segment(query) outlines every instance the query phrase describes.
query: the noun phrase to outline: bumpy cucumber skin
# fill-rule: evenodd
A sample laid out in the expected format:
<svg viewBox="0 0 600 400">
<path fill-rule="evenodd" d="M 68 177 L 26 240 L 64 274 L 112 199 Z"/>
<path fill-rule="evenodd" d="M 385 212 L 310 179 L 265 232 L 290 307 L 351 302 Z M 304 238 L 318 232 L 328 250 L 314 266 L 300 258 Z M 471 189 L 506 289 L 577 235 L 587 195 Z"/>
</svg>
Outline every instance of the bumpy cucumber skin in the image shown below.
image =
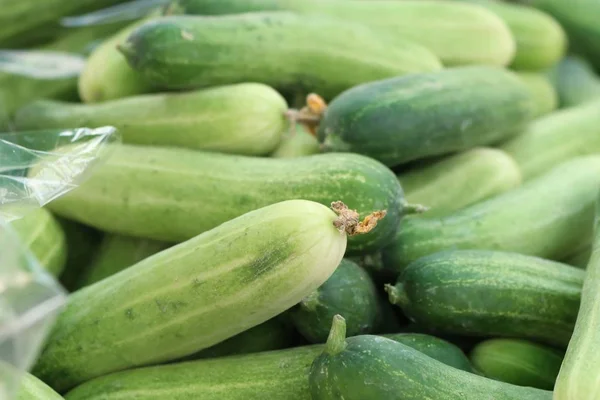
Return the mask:
<svg viewBox="0 0 600 400">
<path fill-rule="evenodd" d="M 600 152 L 600 97 L 598 100 L 567 109 L 558 111 L 534 121 L 518 136 L 502 144 L 501 148 L 515 159 L 521 170 L 525 180 L 529 180 L 549 171 L 559 164 L 580 156 L 596 154 Z"/>
<path fill-rule="evenodd" d="M 529 341 L 514 339 L 490 339 L 476 345 L 470 355 L 471 361 L 476 368 L 489 378 L 521 386 L 527 386 L 547 390 L 553 389 L 564 355 L 561 351 Z"/>
<path fill-rule="evenodd" d="M 594 99 L 600 99 L 600 78 L 594 71 L 592 66 L 584 59 L 580 57 L 572 55 L 568 55 L 559 63 L 547 73 L 555 87 L 558 94 L 560 106 L 564 108 L 578 105 Z"/>
<path fill-rule="evenodd" d="M 295 129 L 289 130 L 285 132 L 279 145 L 271 155 L 274 158 L 293 158 L 311 155 L 320 153 L 320 147 L 317 139 L 304 127 L 300 124 L 297 124 Z"/>
<path fill-rule="evenodd" d="M 292 320 L 297 330 L 308 340 L 312 343 L 323 343 L 327 340 L 332 318 L 337 314 L 341 315 L 346 319 L 348 335 L 352 336 L 374 332 L 381 317 L 379 313 L 379 302 L 378 293 L 375 286 L 367 272 L 354 262 L 344 259 L 337 268 L 331 277 L 321 286 L 289 311 Z"/>
<path fill-rule="evenodd" d="M 265 155 L 273 151 L 280 142 L 282 133 L 288 125 L 284 114 L 287 109 L 286 101 L 273 89 L 263 84 L 245 83 L 184 93 L 156 94 L 136 96 L 94 104 L 80 104 L 41 100 L 24 107 L 16 114 L 14 123 L 17 130 L 29 130 L 86 126 L 92 128 L 110 125 L 116 127 L 125 143 L 145 145 L 181 147 L 226 153 L 249 155 Z"/>
<path fill-rule="evenodd" d="M 577 314 L 585 271 L 567 265 L 539 258 L 512 253 L 481 250 L 449 250 L 426 256 L 409 265 L 403 272 L 394 288 L 388 287 L 391 302 L 400 306 L 406 315 L 418 323 L 440 332 L 473 336 L 493 336 L 527 338 L 555 345 L 566 346 L 571 335 Z"/>
<path fill-rule="evenodd" d="M 426 205 L 430 209 L 425 213 L 411 217 L 420 217 L 427 218 L 453 212 L 462 208 L 493 196 L 513 189 L 521 184 L 522 179 L 519 167 L 511 156 L 501 150 L 490 148 L 476 148 L 445 158 L 430 165 L 413 169 L 399 175 L 398 178 L 405 192 L 405 197 L 409 203 Z"/>
<path fill-rule="evenodd" d="M 334 228 L 335 213 L 321 204 L 303 200 L 292 200 L 275 204 L 247 213 L 193 239 L 159 253 L 111 277 L 72 294 L 65 309 L 58 318 L 34 369 L 34 373 L 57 390 L 62 392 L 94 377 L 129 368 L 174 360 L 212 346 L 265 321 L 293 306 L 327 280 L 342 259 L 346 246 L 346 236 Z"/>
<path fill-rule="evenodd" d="M 447 249 L 477 249 L 515 252 L 555 260 L 562 260 L 576 249 L 591 241 L 595 195 L 600 184 L 600 156 L 586 156 L 562 164 L 545 174 L 516 189 L 468 207 L 448 215 L 436 218 L 406 218 L 392 243 L 381 251 L 385 268 L 399 273 L 410 263 L 421 257 Z"/>
<path fill-rule="evenodd" d="M 340 353 L 333 355 L 323 352 L 314 362 L 311 368 L 309 384 L 313 400 L 332 400 L 336 399 L 355 400 L 375 399 L 398 400 L 419 400 L 426 399 L 449 400 L 551 400 L 552 392 L 537 389 L 520 387 L 492 380 L 445 365 L 407 346 L 382 337 L 367 335 L 347 338 L 346 346 Z"/>
<path fill-rule="evenodd" d="M 119 47 L 131 66 L 150 81 L 165 89 L 184 89 L 222 85 L 244 82 L 260 82 L 273 87 L 284 94 L 316 92 L 327 100 L 357 84 L 388 77 L 418 72 L 437 71 L 442 67 L 438 59 L 425 48 L 407 40 L 392 40 L 385 35 L 377 34 L 362 25 L 331 18 L 299 15 L 283 11 L 232 15 L 215 18 L 196 16 L 174 16 L 147 23 L 134 31 Z"/>
<path fill-rule="evenodd" d="M 47 209 L 42 208 L 33 211 L 22 218 L 11 222 L 12 227 L 18 235 L 25 247 L 29 249 L 44 268 L 53 275 L 57 277 L 61 274 L 65 266 L 67 257 L 67 247 L 65 234 L 55 217 Z"/>
<path fill-rule="evenodd" d="M 450 153 L 504 140 L 518 133 L 533 116 L 535 105 L 526 86 L 512 73 L 501 68 L 485 66 L 472 66 L 448 69 L 435 73 L 416 74 L 364 84 L 346 91 L 330 103 L 319 125 L 318 136 L 325 149 L 331 151 L 347 151 L 367 155 L 389 165 L 397 165 L 423 158 Z"/>
<path fill-rule="evenodd" d="M 334 201 L 341 200 L 364 217 L 376 210 L 387 210 L 387 214 L 370 233 L 349 238 L 349 254 L 375 251 L 389 242 L 398 228 L 403 209 L 403 191 L 393 172 L 375 160 L 355 154 L 326 154 L 290 159 L 279 159 L 235 156 L 178 149 L 122 145 L 116 146 L 102 165 L 98 165 L 87 180 L 78 188 L 51 203 L 49 207 L 57 213 L 106 231 L 170 242 L 180 242 L 254 209 L 281 201 L 298 198 L 316 201 L 328 206 Z"/>
<path fill-rule="evenodd" d="M 20 388 L 17 395 L 16 400 L 65 400 L 57 393 L 51 388 L 43 382 L 34 376 L 28 373 L 22 375 L 20 382 Z"/>
<path fill-rule="evenodd" d="M 528 88 L 535 103 L 535 110 L 534 117 L 537 118 L 552 112 L 558 108 L 558 96 L 554 87 L 547 76 L 543 73 L 523 72 L 518 72 L 517 75 Z"/>
<path fill-rule="evenodd" d="M 385 1 L 348 1 L 303 0 L 176 0 L 173 10 L 190 14 L 217 15 L 264 10 L 290 10 L 301 13 L 327 15 L 363 24 L 375 30 L 390 35 L 400 40 L 407 38 L 432 50 L 446 66 L 471 64 L 506 65 L 514 58 L 516 44 L 509 29 L 503 21 L 492 12 L 470 4 L 452 4 L 446 1 L 414 1 L 406 0 L 401 2 Z"/>
</svg>

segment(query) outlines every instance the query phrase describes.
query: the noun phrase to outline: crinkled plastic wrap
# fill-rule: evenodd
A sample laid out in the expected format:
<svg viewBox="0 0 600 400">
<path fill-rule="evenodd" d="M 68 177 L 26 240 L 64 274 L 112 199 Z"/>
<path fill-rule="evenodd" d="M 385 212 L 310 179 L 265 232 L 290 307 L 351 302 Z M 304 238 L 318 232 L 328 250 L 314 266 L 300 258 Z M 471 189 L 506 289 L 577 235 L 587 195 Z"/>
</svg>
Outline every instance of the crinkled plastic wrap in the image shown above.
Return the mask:
<svg viewBox="0 0 600 400">
<path fill-rule="evenodd" d="M 36 357 L 49 328 L 65 300 L 65 294 L 59 285 L 38 263 L 32 254 L 20 244 L 17 236 L 12 231 L 8 222 L 21 217 L 76 187 L 97 164 L 103 161 L 109 148 L 108 144 L 119 140 L 114 127 L 104 127 L 96 129 L 81 128 L 72 130 L 25 132 L 0 134 L 0 400 L 14 399 L 22 373 L 30 368 Z"/>
</svg>

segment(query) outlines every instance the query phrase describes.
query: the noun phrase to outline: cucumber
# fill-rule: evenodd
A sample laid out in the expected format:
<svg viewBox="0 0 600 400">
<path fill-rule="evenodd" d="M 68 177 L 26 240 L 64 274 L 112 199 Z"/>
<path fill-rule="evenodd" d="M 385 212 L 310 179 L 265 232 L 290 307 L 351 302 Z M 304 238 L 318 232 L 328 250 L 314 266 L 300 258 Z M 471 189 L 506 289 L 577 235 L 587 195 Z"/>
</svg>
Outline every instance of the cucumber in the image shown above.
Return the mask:
<svg viewBox="0 0 600 400">
<path fill-rule="evenodd" d="M 157 15 L 151 15 L 124 28 L 102 42 L 90 55 L 78 81 L 78 92 L 84 103 L 94 103 L 126 97 L 149 92 L 153 90 L 151 83 L 147 81 L 139 74 L 130 68 L 122 54 L 117 51 L 116 46 L 128 37 L 136 28 L 153 19 Z"/>
<path fill-rule="evenodd" d="M 552 392 L 516 386 L 492 380 L 450 367 L 400 343 L 381 337 L 369 335 L 362 335 L 346 339 L 344 321 L 342 317 L 336 316 L 324 351 L 315 360 L 311 366 L 309 384 L 312 400 L 331 400 L 335 399 L 356 400 L 374 399 L 401 400 L 433 399 L 438 400 L 551 400 Z"/>
<path fill-rule="evenodd" d="M 510 64 L 511 68 L 518 70 L 541 70 L 550 67 L 559 61 L 564 54 L 567 46 L 566 34 L 560 24 L 552 16 L 528 6 L 517 4 L 509 4 L 495 0 L 458 0 L 461 1 L 480 5 L 495 13 L 507 24 L 516 41 L 516 53 Z"/>
<path fill-rule="evenodd" d="M 535 110 L 534 117 L 538 118 L 539 117 L 550 113 L 558 108 L 558 96 L 554 87 L 547 76 L 541 73 L 523 72 L 516 73 L 522 81 L 526 84 L 535 103 Z"/>
<path fill-rule="evenodd" d="M 600 361 L 600 352 L 598 352 L 600 341 L 599 331 L 600 327 L 600 303 L 598 287 L 600 279 L 600 199 L 597 203 L 595 221 L 595 237 L 593 242 L 592 253 L 587 268 L 583 288 L 580 308 L 577 318 L 573 335 L 567 349 L 554 390 L 556 400 L 592 400 L 597 398 L 600 391 L 600 383 L 597 378 Z"/>
<path fill-rule="evenodd" d="M 421 257 L 447 249 L 474 249 L 507 251 L 556 260 L 562 260 L 576 249 L 591 242 L 592 234 L 593 204 L 600 181 L 600 156 L 586 156 L 561 164 L 545 174 L 511 191 L 473 205 L 448 215 L 436 218 L 405 218 L 393 242 L 381 251 L 385 268 L 399 273 L 411 262 Z"/>
<path fill-rule="evenodd" d="M 286 102 L 274 89 L 262 84 L 247 83 L 182 93 L 141 95 L 95 104 L 81 104 L 50 101 L 37 101 L 16 112 L 14 124 L 17 130 L 29 130 L 59 128 L 114 126 L 118 129 L 125 143 L 160 146 L 180 147 L 247 155 L 265 155 L 273 151 L 279 143 L 287 124 L 284 114 L 288 108 Z"/>
<path fill-rule="evenodd" d="M 404 77 L 387 79 L 358 86 L 347 91 L 334 99 L 327 108 L 319 124 L 318 137 L 325 150 L 355 152 L 369 156 L 389 165 L 397 165 L 427 157 L 441 155 L 501 141 L 517 134 L 533 116 L 535 105 L 526 86 L 513 73 L 497 67 L 481 66 L 448 68 L 440 72 L 415 74 Z"/>
<path fill-rule="evenodd" d="M 532 123 L 518 136 L 504 143 L 501 148 L 515 159 L 521 169 L 525 181 L 534 178 L 550 170 L 555 166 L 576 157 L 584 155 L 600 153 L 600 97 L 598 100 L 556 112 L 536 120 Z"/>
<path fill-rule="evenodd" d="M 312 345 L 283 350 L 202 360 L 191 362 L 129 370 L 94 379 L 83 384 L 66 395 L 66 400 L 106 400 L 116 398 L 123 400 L 139 400 L 143 392 L 143 400 L 162 400 L 176 392 L 180 399 L 225 400 L 259 400 L 264 399 L 311 400 L 308 384 L 308 377 L 311 364 L 323 349 L 324 345 Z M 445 362 L 456 368 L 465 367 L 466 356 L 449 343 L 426 335 L 390 335 L 390 340 L 398 340 L 408 346 L 414 346 L 431 357 L 440 357 L 440 361 Z"/>
<path fill-rule="evenodd" d="M 594 71 L 592 66 L 583 58 L 573 55 L 568 55 L 559 63 L 547 73 L 553 83 L 558 94 L 560 105 L 563 108 L 574 106 L 596 99 L 600 99 L 600 78 Z"/>
<path fill-rule="evenodd" d="M 515 55 L 515 41 L 509 29 L 503 21 L 492 12 L 475 5 L 454 3 L 437 0 L 407 0 L 400 2 L 390 1 L 306 0 L 176 0 L 171 8 L 191 14 L 218 15 L 263 10 L 290 10 L 301 13 L 315 15 L 327 15 L 349 21 L 360 23 L 380 32 L 393 35 L 396 40 L 403 40 L 407 38 L 428 48 L 447 66 L 473 64 L 507 65 Z"/>
<path fill-rule="evenodd" d="M 443 159 L 427 166 L 416 168 L 400 174 L 398 178 L 404 190 L 408 201 L 428 206 L 429 210 L 420 216 L 428 218 L 453 212 L 471 204 L 510 190 L 520 185 L 521 181 L 521 173 L 518 166 L 511 156 L 500 150 L 489 148 L 475 148 Z"/>
<path fill-rule="evenodd" d="M 373 332 L 377 327 L 382 317 L 380 313 L 378 293 L 375 286 L 367 272 L 354 262 L 344 259 L 329 279 L 315 291 L 306 297 L 289 311 L 292 322 L 298 331 L 311 343 L 322 343 L 326 341 L 333 316 L 337 314 L 343 315 L 348 322 L 347 326 L 349 335 L 353 336 Z"/>
<path fill-rule="evenodd" d="M 592 246 L 585 246 L 569 256 L 569 257 L 565 258 L 563 262 L 572 266 L 585 269 L 590 259 L 592 251 Z"/>
<path fill-rule="evenodd" d="M 284 132 L 281 142 L 271 155 L 271 157 L 278 158 L 293 158 L 311 155 L 320 153 L 320 149 L 318 141 L 302 124 L 296 124 L 295 129 Z"/>
<path fill-rule="evenodd" d="M 91 285 L 115 274 L 165 249 L 170 245 L 162 242 L 113 234 L 106 234 L 92 262 L 80 280 L 78 286 L 79 288 Z"/>
<path fill-rule="evenodd" d="M 58 222 L 49 211 L 43 208 L 40 208 L 29 213 L 24 217 L 20 219 L 12 221 L 10 224 L 19 237 L 24 246 L 30 250 L 37 260 L 48 272 L 57 277 L 61 274 L 65 266 L 67 254 L 67 246 L 64 232 Z"/>
<path fill-rule="evenodd" d="M 283 11 L 279 12 L 251 13 L 210 18 L 199 16 L 180 16 L 166 17 L 147 23 L 135 30 L 119 48 L 131 66 L 147 79 L 164 89 L 186 89 L 246 82 L 260 82 L 273 87 L 285 95 L 316 92 L 328 100 L 344 90 L 364 82 L 410 73 L 439 70 L 441 66 L 436 57 L 423 47 L 407 40 L 394 40 L 388 35 L 375 33 L 359 24 L 324 17 L 304 16 Z"/>
<path fill-rule="evenodd" d="M 449 250 L 439 252 L 419 259 L 405 269 L 395 286 L 385 285 L 391 303 L 398 305 L 409 318 L 437 332 L 470 336 L 495 336 L 531 339 L 559 346 L 566 346 L 571 335 L 577 314 L 585 271 L 560 263 L 539 258 L 512 253 L 483 250 Z"/>
<path fill-rule="evenodd" d="M 43 382 L 34 376 L 28 373 L 23 373 L 20 378 L 20 388 L 17 395 L 16 400 L 65 400 L 57 393 L 51 388 Z"/>
<path fill-rule="evenodd" d="M 401 215 L 411 211 L 404 206 L 402 190 L 393 172 L 374 160 L 356 154 L 326 154 L 290 159 L 279 159 L 236 156 L 177 149 L 124 145 L 115 147 L 104 163 L 96 167 L 89 178 L 77 188 L 49 204 L 50 209 L 59 214 L 105 231 L 169 242 L 180 242 L 254 209 L 285 200 L 301 198 L 316 201 L 327 205 L 339 198 L 343 198 L 350 208 L 355 209 L 364 217 L 374 210 L 387 210 L 387 215 L 371 233 L 350 239 L 349 254 L 377 250 L 389 241 L 398 227 Z"/>
<path fill-rule="evenodd" d="M 490 339 L 478 344 L 470 354 L 471 361 L 476 368 L 489 378 L 521 386 L 526 386 L 549 390 L 553 389 L 565 353 L 553 348 L 525 340 L 515 339 Z"/>
<path fill-rule="evenodd" d="M 357 222 L 348 218 L 347 211 L 332 204 L 340 216 L 321 204 L 304 200 L 290 200 L 255 210 L 225 223 L 214 229 L 157 254 L 111 277 L 71 294 L 65 309 L 58 317 L 44 348 L 33 370 L 34 374 L 61 392 L 95 377 L 130 368 L 174 360 L 212 346 L 270 319 L 296 304 L 327 280 L 342 259 L 346 246 L 346 233 L 357 228 Z"/>
</svg>

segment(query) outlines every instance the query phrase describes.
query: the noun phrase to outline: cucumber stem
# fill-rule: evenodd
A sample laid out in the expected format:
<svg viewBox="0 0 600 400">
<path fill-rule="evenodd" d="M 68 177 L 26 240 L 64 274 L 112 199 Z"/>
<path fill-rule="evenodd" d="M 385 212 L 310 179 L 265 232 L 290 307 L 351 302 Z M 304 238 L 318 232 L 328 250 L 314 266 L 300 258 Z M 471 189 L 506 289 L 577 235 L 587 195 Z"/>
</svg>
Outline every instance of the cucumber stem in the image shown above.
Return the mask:
<svg viewBox="0 0 600 400">
<path fill-rule="evenodd" d="M 330 355 L 334 356 L 342 352 L 346 347 L 346 326 L 345 319 L 341 315 L 337 314 L 333 318 L 332 324 L 327 341 L 325 347 L 325 352 Z"/>
<path fill-rule="evenodd" d="M 396 286 L 389 284 L 384 284 L 384 288 L 388 296 L 390 303 L 403 307 L 409 303 L 409 301 L 405 291 L 402 283 L 398 283 Z"/>
<path fill-rule="evenodd" d="M 341 201 L 331 202 L 331 208 L 339 217 L 332 223 L 341 233 L 345 233 L 350 236 L 354 236 L 360 234 L 364 234 L 369 232 L 377 226 L 377 222 L 385 217 L 388 211 L 384 210 L 376 211 L 368 215 L 361 221 L 358 212 L 350 209 Z"/>
<path fill-rule="evenodd" d="M 317 136 L 317 128 L 327 107 L 326 103 L 321 96 L 311 93 L 306 98 L 306 106 L 299 110 L 293 109 L 287 110 L 284 114 L 286 118 L 290 121 L 292 125 L 299 123 L 305 126 L 313 136 Z"/>
<path fill-rule="evenodd" d="M 405 201 L 403 202 L 402 203 L 402 214 L 406 215 L 415 214 L 420 214 L 425 212 L 429 210 L 429 207 L 419 204 L 411 204 Z"/>
</svg>

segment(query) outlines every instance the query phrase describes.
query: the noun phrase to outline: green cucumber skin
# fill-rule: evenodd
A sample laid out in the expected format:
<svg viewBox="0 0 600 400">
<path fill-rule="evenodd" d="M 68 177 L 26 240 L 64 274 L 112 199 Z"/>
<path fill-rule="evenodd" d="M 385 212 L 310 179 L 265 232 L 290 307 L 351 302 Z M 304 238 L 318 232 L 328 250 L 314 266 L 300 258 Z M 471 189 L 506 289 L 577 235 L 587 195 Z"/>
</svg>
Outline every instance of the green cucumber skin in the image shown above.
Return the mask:
<svg viewBox="0 0 600 400">
<path fill-rule="evenodd" d="M 54 216 L 47 209 L 41 208 L 31 212 L 24 217 L 10 223 L 25 247 L 29 249 L 43 267 L 54 276 L 58 277 L 62 272 L 65 267 L 67 259 L 67 246 L 65 234 L 61 226 Z"/>
<path fill-rule="evenodd" d="M 310 400 L 308 377 L 312 361 L 323 351 L 324 345 L 312 345 L 289 349 L 211 359 L 168 365 L 136 369 L 120 372 L 94 379 L 83 384 L 66 395 L 66 400 L 109 400 L 113 399 L 128 400 L 162 400 L 167 396 L 174 400 L 260 400 L 268 399 L 295 400 Z M 466 357 L 452 344 L 428 335 L 410 334 L 396 334 L 385 336 L 416 348 L 431 357 L 439 357 L 440 361 L 457 368 L 467 368 Z"/>
<path fill-rule="evenodd" d="M 327 339 L 333 316 L 340 313 L 346 319 L 348 334 L 352 336 L 374 332 L 381 318 L 379 306 L 378 292 L 368 273 L 362 267 L 351 261 L 344 258 L 331 277 L 321 286 L 289 311 L 291 319 L 297 330 L 311 343 L 324 343 Z"/>
<path fill-rule="evenodd" d="M 119 47 L 132 68 L 160 87 L 168 89 L 186 89 L 246 82 L 259 82 L 273 87 L 284 94 L 315 92 L 329 100 L 342 91 L 361 83 L 393 76 L 442 69 L 439 60 L 425 48 L 406 40 L 393 41 L 385 35 L 377 34 L 358 24 L 330 18 L 304 16 L 285 12 L 251 13 L 218 17 L 184 16 L 165 17 L 138 27 Z"/>
<path fill-rule="evenodd" d="M 235 156 L 187 150 L 125 145 L 116 146 L 104 163 L 98 166 L 81 186 L 48 205 L 54 212 L 105 231 L 169 242 L 180 242 L 254 209 L 285 200 L 300 198 L 316 201 L 328 206 L 333 201 L 341 200 L 364 217 L 376 210 L 387 210 L 387 215 L 371 233 L 349 238 L 349 254 L 377 250 L 390 241 L 398 227 L 402 212 L 403 191 L 393 172 L 374 160 L 356 154 L 326 154 L 290 159 L 279 159 Z"/>
<path fill-rule="evenodd" d="M 398 178 L 404 190 L 407 201 L 414 204 L 422 204 L 429 207 L 428 211 L 420 215 L 411 216 L 427 218 L 450 213 L 498 194 L 506 192 L 519 186 L 522 180 L 519 167 L 511 156 L 501 150 L 490 148 L 475 148 L 458 154 L 449 156 L 432 164 L 401 173 Z"/>
<path fill-rule="evenodd" d="M 558 346 L 566 346 L 572 333 L 579 306 L 582 285 L 585 272 L 565 264 L 534 257 L 512 253 L 482 250 L 447 250 L 424 257 L 410 264 L 401 275 L 395 288 L 387 287 L 391 302 L 400 306 L 406 315 L 414 321 L 439 332 L 471 336 L 495 336 L 531 339 Z"/>
<path fill-rule="evenodd" d="M 552 390 L 554 386 L 565 353 L 556 349 L 525 340 L 513 339 L 490 339 L 476 345 L 469 356 L 473 365 L 487 377 L 493 379 L 520 386 L 534 387 L 546 390 Z"/>
<path fill-rule="evenodd" d="M 84 126 L 93 128 L 110 125 L 117 128 L 125 143 L 156 146 L 179 147 L 246 155 L 265 155 L 273 151 L 279 143 L 287 124 L 284 114 L 287 110 L 287 103 L 274 89 L 262 84 L 247 83 L 183 93 L 167 93 L 143 95 L 94 104 L 79 104 L 44 100 L 35 102 L 16 112 L 14 124 L 17 130 L 30 130 L 54 128 L 68 128 Z"/>
<path fill-rule="evenodd" d="M 284 133 L 281 142 L 271 155 L 274 158 L 294 158 L 316 154 L 320 153 L 320 147 L 317 139 L 305 127 L 300 124 L 297 124 L 294 129 Z"/>
<path fill-rule="evenodd" d="M 574 106 L 596 99 L 600 99 L 600 78 L 595 72 L 592 66 L 583 58 L 573 55 L 568 55 L 552 69 L 547 72 L 550 79 L 554 85 L 558 95 L 561 108 L 566 108 Z"/>
<path fill-rule="evenodd" d="M 502 144 L 501 149 L 511 155 L 517 162 L 523 174 L 525 181 L 534 178 L 550 170 L 562 162 L 581 156 L 592 155 L 600 152 L 600 97 L 598 100 L 555 112 L 532 122 L 520 135 Z"/>
<path fill-rule="evenodd" d="M 326 15 L 363 24 L 374 30 L 392 36 L 397 40 L 409 39 L 431 50 L 447 66 L 471 64 L 499 65 L 504 66 L 510 63 L 515 53 L 515 41 L 509 29 L 503 21 L 492 12 L 475 5 L 451 3 L 446 1 L 422 0 L 396 2 L 388 1 L 285 0 L 176 0 L 172 9 L 190 14 L 219 15 L 252 11 L 279 10 L 287 10 L 312 15 Z"/>
<path fill-rule="evenodd" d="M 56 390 L 62 392 L 94 377 L 134 367 L 174 360 L 212 346 L 265 321 L 293 306 L 327 280 L 342 259 L 346 246 L 346 236 L 334 228 L 335 213 L 321 204 L 303 200 L 291 200 L 264 207 L 227 222 L 212 230 L 157 254 L 111 277 L 72 294 L 64 311 L 60 314 L 33 372 Z"/>
<path fill-rule="evenodd" d="M 333 355 L 323 352 L 312 364 L 309 383 L 313 400 L 332 400 L 336 399 L 355 400 L 375 399 L 398 400 L 420 400 L 424 399 L 447 400 L 549 400 L 553 397 L 551 392 L 516 386 L 492 380 L 445 365 L 407 346 L 382 337 L 365 335 L 347 338 L 345 347 L 340 353 Z"/>
<path fill-rule="evenodd" d="M 551 113 L 558 108 L 558 96 L 554 87 L 547 76 L 543 73 L 523 72 L 517 72 L 517 75 L 528 88 L 535 103 L 535 110 L 534 117 L 537 118 Z"/>
<path fill-rule="evenodd" d="M 563 260 L 563 262 L 572 266 L 579 268 L 585 269 L 589 262 L 591 256 L 592 250 L 592 245 L 586 246 L 580 249 Z"/>
<path fill-rule="evenodd" d="M 105 234 L 93 260 L 80 280 L 78 286 L 80 288 L 93 284 L 111 276 L 155 254 L 168 248 L 171 244 L 153 240 L 138 238 L 115 234 Z"/>
<path fill-rule="evenodd" d="M 22 375 L 20 382 L 20 388 L 17 395 L 16 400 L 65 400 L 57 393 L 51 388 L 43 382 L 34 376 L 28 373 Z"/>
<path fill-rule="evenodd" d="M 399 273 L 410 263 L 424 256 L 448 249 L 473 249 L 507 251 L 525 254 L 555 260 L 562 260 L 574 250 L 592 241 L 593 206 L 597 189 L 600 184 L 600 156 L 588 156 L 578 158 L 560 165 L 543 175 L 526 183 L 521 187 L 468 207 L 448 215 L 436 218 L 406 218 L 392 243 L 381 250 L 385 268 Z"/>
<path fill-rule="evenodd" d="M 434 73 L 423 73 L 373 82 L 355 87 L 343 93 L 330 103 L 319 125 L 318 136 L 325 150 L 351 152 L 367 155 L 391 166 L 402 164 L 423 158 L 455 152 L 504 140 L 518 133 L 533 116 L 534 104 L 527 87 L 511 72 L 500 68 L 487 66 L 468 66 L 448 69 Z"/>
</svg>

